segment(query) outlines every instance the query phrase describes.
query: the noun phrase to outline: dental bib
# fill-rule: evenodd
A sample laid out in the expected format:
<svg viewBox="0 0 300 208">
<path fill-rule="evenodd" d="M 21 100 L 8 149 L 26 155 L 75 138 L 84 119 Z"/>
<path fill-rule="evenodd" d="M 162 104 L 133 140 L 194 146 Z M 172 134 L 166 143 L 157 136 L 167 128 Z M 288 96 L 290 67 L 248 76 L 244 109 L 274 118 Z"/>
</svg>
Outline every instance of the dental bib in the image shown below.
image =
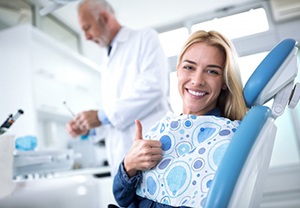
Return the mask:
<svg viewBox="0 0 300 208">
<path fill-rule="evenodd" d="M 163 159 L 159 162 L 155 168 L 147 171 L 143 171 L 143 176 L 141 182 L 137 188 L 136 194 L 140 196 L 154 201 L 172 206 L 203 207 L 209 189 L 220 161 L 224 153 L 240 122 L 241 121 L 232 121 L 226 118 L 213 116 L 179 115 L 181 116 L 171 115 L 167 115 L 146 134 L 144 139 L 153 140 L 158 140 L 162 143 Z"/>
</svg>

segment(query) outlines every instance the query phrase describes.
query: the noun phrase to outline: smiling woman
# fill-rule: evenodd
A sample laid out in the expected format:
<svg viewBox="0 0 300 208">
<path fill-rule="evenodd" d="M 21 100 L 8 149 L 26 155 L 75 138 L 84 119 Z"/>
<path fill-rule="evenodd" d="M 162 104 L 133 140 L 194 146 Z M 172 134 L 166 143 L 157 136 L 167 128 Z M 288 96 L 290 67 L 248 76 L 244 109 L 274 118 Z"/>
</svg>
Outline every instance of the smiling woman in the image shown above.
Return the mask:
<svg viewBox="0 0 300 208">
<path fill-rule="evenodd" d="M 178 89 L 184 103 L 183 108 L 183 114 L 189 114 L 202 115 L 211 110 L 217 107 L 217 101 L 220 93 L 222 89 L 226 90 L 226 85 L 223 80 L 223 74 L 224 56 L 222 51 L 215 47 L 209 46 L 204 43 L 196 43 L 191 45 L 188 51 L 183 55 L 181 60 L 177 68 L 178 80 L 179 84 Z"/>
<path fill-rule="evenodd" d="M 186 42 L 178 58 L 177 70 L 178 84 L 179 92 L 183 101 L 183 113 L 188 113 L 185 109 L 187 108 L 192 111 L 195 115 L 202 115 L 217 107 L 221 110 L 222 115 L 233 120 L 242 118 L 246 112 L 246 108 L 244 102 L 242 94 L 242 84 L 239 69 L 237 62 L 237 55 L 233 46 L 227 38 L 215 31 L 205 32 L 207 31 L 199 30 L 201 31 L 194 32 Z M 193 108 L 189 109 L 189 103 L 197 107 L 196 111 L 193 112 Z M 202 109 L 199 108 L 200 105 Z"/>
<path fill-rule="evenodd" d="M 141 123 L 136 120 L 136 136 L 131 149 L 120 165 L 118 172 L 114 179 L 114 195 L 119 205 L 123 207 L 204 207 L 207 194 L 219 164 L 227 147 L 247 110 L 242 93 L 242 85 L 235 51 L 230 41 L 220 33 L 213 31 L 208 32 L 201 30 L 192 34 L 185 43 L 179 55 L 177 67 L 178 89 L 183 105 L 180 114 L 174 113 L 168 114 L 159 121 L 143 137 Z"/>
</svg>

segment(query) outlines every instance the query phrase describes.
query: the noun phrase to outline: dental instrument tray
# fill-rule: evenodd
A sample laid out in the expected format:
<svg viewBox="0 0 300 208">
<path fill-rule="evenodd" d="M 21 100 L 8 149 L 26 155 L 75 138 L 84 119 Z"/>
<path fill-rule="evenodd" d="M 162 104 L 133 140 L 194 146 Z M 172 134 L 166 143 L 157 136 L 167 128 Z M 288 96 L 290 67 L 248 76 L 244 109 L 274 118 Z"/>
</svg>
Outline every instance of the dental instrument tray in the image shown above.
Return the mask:
<svg viewBox="0 0 300 208">
<path fill-rule="evenodd" d="M 14 177 L 21 176 L 25 177 L 31 175 L 40 175 L 40 176 L 49 174 L 61 171 L 72 170 L 75 159 L 79 156 L 72 150 L 60 150 L 58 151 L 16 151 L 14 154 Z"/>
</svg>

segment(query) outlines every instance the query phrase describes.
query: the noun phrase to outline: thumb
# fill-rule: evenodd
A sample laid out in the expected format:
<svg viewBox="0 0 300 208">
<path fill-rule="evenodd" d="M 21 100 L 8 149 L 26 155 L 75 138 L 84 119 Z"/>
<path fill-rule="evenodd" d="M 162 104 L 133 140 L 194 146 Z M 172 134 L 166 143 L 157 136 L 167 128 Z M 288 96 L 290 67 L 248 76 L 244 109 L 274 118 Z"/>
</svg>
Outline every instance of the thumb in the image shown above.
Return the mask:
<svg viewBox="0 0 300 208">
<path fill-rule="evenodd" d="M 136 130 L 135 136 L 135 140 L 142 139 L 143 139 L 142 130 L 142 125 L 140 121 L 139 120 L 135 120 Z"/>
</svg>

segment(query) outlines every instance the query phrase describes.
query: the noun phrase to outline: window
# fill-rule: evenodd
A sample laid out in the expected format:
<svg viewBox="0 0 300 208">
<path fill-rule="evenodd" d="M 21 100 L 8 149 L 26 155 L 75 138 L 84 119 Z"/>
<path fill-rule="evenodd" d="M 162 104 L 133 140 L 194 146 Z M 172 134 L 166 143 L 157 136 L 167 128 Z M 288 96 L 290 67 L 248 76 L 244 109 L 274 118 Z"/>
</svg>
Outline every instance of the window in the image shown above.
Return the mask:
<svg viewBox="0 0 300 208">
<path fill-rule="evenodd" d="M 171 57 L 179 54 L 181 48 L 188 37 L 189 36 L 188 29 L 186 28 L 180 28 L 178 29 L 172 30 L 165 32 L 159 34 L 159 38 L 161 42 L 162 46 L 167 57 Z"/>
<path fill-rule="evenodd" d="M 244 86 L 249 78 L 261 61 L 265 58 L 268 53 L 269 52 L 263 52 L 259 53 L 247 56 L 240 57 L 239 60 L 240 71 L 243 84 L 243 86 Z"/>
<path fill-rule="evenodd" d="M 220 32 L 230 39 L 233 39 L 250 35 L 266 31 L 269 29 L 268 21 L 265 10 L 262 7 L 257 9 L 252 9 L 246 12 L 240 13 L 233 15 L 221 18 L 217 18 L 204 22 L 196 24 L 192 26 L 192 32 L 200 29 L 205 30 L 215 30 Z"/>
</svg>

